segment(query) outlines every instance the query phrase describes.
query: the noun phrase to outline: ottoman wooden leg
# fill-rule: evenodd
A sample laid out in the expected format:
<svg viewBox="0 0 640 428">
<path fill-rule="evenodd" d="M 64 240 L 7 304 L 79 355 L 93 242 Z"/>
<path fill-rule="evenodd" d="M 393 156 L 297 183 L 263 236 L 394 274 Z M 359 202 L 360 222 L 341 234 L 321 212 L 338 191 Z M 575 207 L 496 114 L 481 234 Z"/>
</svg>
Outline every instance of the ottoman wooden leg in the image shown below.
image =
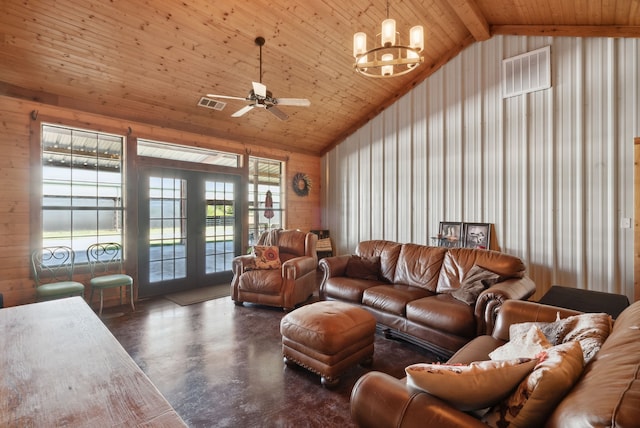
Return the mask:
<svg viewBox="0 0 640 428">
<path fill-rule="evenodd" d="M 338 385 L 339 381 L 339 378 L 328 378 L 324 376 L 321 377 L 321 382 L 322 386 L 329 389 L 334 387 Z"/>
</svg>

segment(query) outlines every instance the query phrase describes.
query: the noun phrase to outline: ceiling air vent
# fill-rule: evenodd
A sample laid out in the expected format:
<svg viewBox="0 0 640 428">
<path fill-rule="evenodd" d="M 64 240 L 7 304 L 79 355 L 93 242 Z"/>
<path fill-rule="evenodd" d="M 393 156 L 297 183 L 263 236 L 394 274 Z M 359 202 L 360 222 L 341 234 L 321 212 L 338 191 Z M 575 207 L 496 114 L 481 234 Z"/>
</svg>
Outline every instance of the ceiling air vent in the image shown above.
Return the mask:
<svg viewBox="0 0 640 428">
<path fill-rule="evenodd" d="M 201 97 L 198 103 L 199 106 L 211 109 L 220 111 L 224 109 L 227 103 L 216 100 L 209 98 L 202 96 L 204 97 Z"/>
<path fill-rule="evenodd" d="M 550 88 L 551 82 L 550 47 L 548 46 L 530 52 L 509 58 L 503 60 L 503 98 L 506 98 L 522 94 Z"/>
</svg>

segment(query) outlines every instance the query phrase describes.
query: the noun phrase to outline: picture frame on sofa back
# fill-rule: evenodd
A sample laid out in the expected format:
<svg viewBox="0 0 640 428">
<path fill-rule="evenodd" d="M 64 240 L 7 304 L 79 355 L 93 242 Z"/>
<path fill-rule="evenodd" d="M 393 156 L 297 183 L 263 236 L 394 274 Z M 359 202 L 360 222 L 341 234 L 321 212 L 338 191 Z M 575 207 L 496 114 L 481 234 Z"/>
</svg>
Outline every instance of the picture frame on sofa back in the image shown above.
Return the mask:
<svg viewBox="0 0 640 428">
<path fill-rule="evenodd" d="M 370 240 L 359 243 L 353 255 L 343 255 L 325 258 L 318 263 L 323 273 L 320 289 L 320 298 L 326 300 L 339 300 L 361 306 L 373 313 L 379 327 L 389 336 L 395 336 L 427 348 L 443 357 L 449 357 L 466 343 L 479 335 L 490 334 L 493 328 L 498 308 L 508 299 L 525 300 L 536 292 L 535 283 L 527 276 L 525 264 L 517 257 L 495 251 L 467 248 L 449 248 L 380 240 Z"/>
</svg>

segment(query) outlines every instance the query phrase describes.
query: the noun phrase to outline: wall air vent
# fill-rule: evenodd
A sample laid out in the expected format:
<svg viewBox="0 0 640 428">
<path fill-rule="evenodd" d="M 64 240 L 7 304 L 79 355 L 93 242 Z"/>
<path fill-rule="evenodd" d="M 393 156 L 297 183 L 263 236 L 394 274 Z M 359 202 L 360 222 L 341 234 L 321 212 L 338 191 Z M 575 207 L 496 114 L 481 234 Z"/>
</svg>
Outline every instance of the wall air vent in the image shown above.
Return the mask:
<svg viewBox="0 0 640 428">
<path fill-rule="evenodd" d="M 522 94 L 550 88 L 551 86 L 551 67 L 550 46 L 542 48 L 503 60 L 503 98 L 506 98 Z"/>
<path fill-rule="evenodd" d="M 202 96 L 198 102 L 198 106 L 220 111 L 224 109 L 227 103 L 216 100 L 209 98 Z"/>
</svg>

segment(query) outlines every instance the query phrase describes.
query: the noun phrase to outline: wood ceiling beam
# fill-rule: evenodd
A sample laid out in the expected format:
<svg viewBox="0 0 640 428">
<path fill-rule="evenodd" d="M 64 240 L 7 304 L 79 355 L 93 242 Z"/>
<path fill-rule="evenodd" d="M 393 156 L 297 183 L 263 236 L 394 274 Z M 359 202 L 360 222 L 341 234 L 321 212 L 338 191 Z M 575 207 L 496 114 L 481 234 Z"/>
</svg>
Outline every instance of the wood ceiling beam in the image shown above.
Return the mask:
<svg viewBox="0 0 640 428">
<path fill-rule="evenodd" d="M 492 34 L 532 36 L 577 37 L 601 37 L 624 38 L 640 38 L 640 26 L 573 26 L 551 25 L 493 25 L 491 29 Z"/>
<path fill-rule="evenodd" d="M 491 36 L 490 26 L 477 4 L 474 0 L 448 0 L 449 4 L 465 26 L 470 32 L 476 41 L 481 41 L 488 40 Z"/>
</svg>

